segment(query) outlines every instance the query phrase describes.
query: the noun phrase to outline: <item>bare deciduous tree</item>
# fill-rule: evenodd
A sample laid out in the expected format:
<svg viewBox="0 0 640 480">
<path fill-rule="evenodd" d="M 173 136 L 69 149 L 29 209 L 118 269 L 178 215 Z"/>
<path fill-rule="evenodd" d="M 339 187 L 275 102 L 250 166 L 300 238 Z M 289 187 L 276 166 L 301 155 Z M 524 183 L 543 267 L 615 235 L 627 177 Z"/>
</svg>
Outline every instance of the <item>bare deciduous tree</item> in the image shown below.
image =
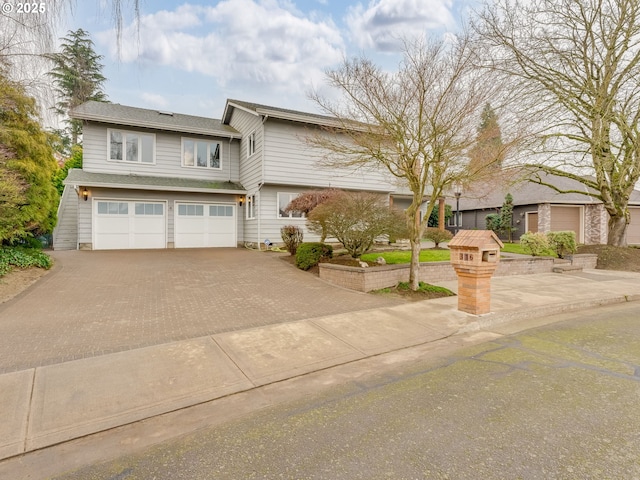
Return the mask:
<svg viewBox="0 0 640 480">
<path fill-rule="evenodd" d="M 340 100 L 334 102 L 314 92 L 312 99 L 328 114 L 336 118 L 338 126 L 329 130 L 329 134 L 310 136 L 308 142 L 328 152 L 323 161 L 326 166 L 337 167 L 373 166 L 387 171 L 412 192 L 412 202 L 407 210 L 409 237 L 412 250 L 410 273 L 411 289 L 418 289 L 420 242 L 431 212 L 440 197 L 445 195 L 454 182 L 463 180 L 467 174 L 468 152 L 475 142 L 476 124 L 483 107 L 491 98 L 493 85 L 486 81 L 484 72 L 475 68 L 474 51 L 467 35 L 440 40 L 406 42 L 398 72 L 388 73 L 364 57 L 346 60 L 340 68 L 327 72 L 328 83 L 341 94 Z M 427 211 L 421 218 L 420 209 L 426 199 L 428 203 Z"/>
<path fill-rule="evenodd" d="M 498 0 L 481 13 L 475 27 L 491 56 L 490 68 L 511 78 L 513 90 L 518 92 L 518 102 L 526 108 L 523 118 L 538 126 L 539 150 L 547 155 L 535 163 L 534 169 L 571 178 L 583 184 L 602 201 L 609 215 L 608 244 L 626 246 L 626 230 L 629 219 L 628 205 L 629 197 L 640 176 L 640 3 L 636 0 L 532 0 L 525 2 Z"/>
</svg>

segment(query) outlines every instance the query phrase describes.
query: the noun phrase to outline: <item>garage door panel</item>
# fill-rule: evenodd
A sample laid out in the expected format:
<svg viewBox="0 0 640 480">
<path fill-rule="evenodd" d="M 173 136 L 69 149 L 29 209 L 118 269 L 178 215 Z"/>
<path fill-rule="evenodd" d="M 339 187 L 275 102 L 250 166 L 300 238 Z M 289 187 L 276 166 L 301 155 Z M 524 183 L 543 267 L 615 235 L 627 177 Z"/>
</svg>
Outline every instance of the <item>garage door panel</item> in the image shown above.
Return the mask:
<svg viewBox="0 0 640 480">
<path fill-rule="evenodd" d="M 160 218 L 150 218 L 140 217 L 136 216 L 133 228 L 133 233 L 136 235 L 149 235 L 164 234 L 165 230 L 164 217 Z"/>
<path fill-rule="evenodd" d="M 94 229 L 94 249 L 100 250 L 111 249 L 133 249 L 166 248 L 166 224 L 165 205 L 161 202 L 140 202 L 125 200 L 97 200 L 94 212 L 95 216 Z"/>
<path fill-rule="evenodd" d="M 236 246 L 236 227 L 235 206 L 222 204 L 178 204 L 176 209 L 175 224 L 175 248 L 231 247 Z"/>
<path fill-rule="evenodd" d="M 560 206 L 551 206 L 551 231 L 574 231 L 576 234 L 576 238 L 578 242 L 582 242 L 582 210 L 580 207 Z"/>
</svg>

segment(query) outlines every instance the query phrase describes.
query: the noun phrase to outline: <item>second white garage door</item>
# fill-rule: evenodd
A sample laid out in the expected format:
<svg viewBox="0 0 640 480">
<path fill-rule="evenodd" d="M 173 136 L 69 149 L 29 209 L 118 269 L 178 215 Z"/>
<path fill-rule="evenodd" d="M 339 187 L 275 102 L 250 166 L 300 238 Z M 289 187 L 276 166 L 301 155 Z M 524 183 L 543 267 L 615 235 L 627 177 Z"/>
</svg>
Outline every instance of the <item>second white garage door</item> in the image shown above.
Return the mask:
<svg viewBox="0 0 640 480">
<path fill-rule="evenodd" d="M 177 203 L 175 208 L 174 237 L 175 248 L 236 247 L 236 222 L 235 205 L 200 203 Z"/>
</svg>

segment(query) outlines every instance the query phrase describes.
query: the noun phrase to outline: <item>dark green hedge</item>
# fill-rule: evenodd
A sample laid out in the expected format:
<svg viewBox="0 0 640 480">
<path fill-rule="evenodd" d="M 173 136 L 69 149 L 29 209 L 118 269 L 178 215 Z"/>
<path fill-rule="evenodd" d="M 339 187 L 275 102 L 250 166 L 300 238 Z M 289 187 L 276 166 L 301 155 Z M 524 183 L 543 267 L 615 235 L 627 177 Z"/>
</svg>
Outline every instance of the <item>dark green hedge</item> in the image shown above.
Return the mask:
<svg viewBox="0 0 640 480">
<path fill-rule="evenodd" d="M 318 242 L 310 242 L 306 243 L 303 243 L 298 246 L 296 254 L 296 266 L 303 270 L 307 270 L 318 264 L 323 258 L 331 258 L 333 254 L 333 250 L 332 246 Z"/>
</svg>

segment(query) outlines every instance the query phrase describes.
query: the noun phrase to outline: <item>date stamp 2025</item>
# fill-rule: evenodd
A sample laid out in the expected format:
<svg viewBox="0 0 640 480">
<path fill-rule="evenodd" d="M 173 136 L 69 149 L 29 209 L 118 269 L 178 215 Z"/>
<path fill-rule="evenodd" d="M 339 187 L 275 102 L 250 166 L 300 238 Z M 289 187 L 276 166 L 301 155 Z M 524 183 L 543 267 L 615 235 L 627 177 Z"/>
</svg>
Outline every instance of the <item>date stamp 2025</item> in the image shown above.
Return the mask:
<svg viewBox="0 0 640 480">
<path fill-rule="evenodd" d="M 47 9 L 47 4 L 44 2 L 22 2 L 16 3 L 4 2 L 0 8 L 3 14 L 31 14 L 46 13 Z"/>
</svg>

